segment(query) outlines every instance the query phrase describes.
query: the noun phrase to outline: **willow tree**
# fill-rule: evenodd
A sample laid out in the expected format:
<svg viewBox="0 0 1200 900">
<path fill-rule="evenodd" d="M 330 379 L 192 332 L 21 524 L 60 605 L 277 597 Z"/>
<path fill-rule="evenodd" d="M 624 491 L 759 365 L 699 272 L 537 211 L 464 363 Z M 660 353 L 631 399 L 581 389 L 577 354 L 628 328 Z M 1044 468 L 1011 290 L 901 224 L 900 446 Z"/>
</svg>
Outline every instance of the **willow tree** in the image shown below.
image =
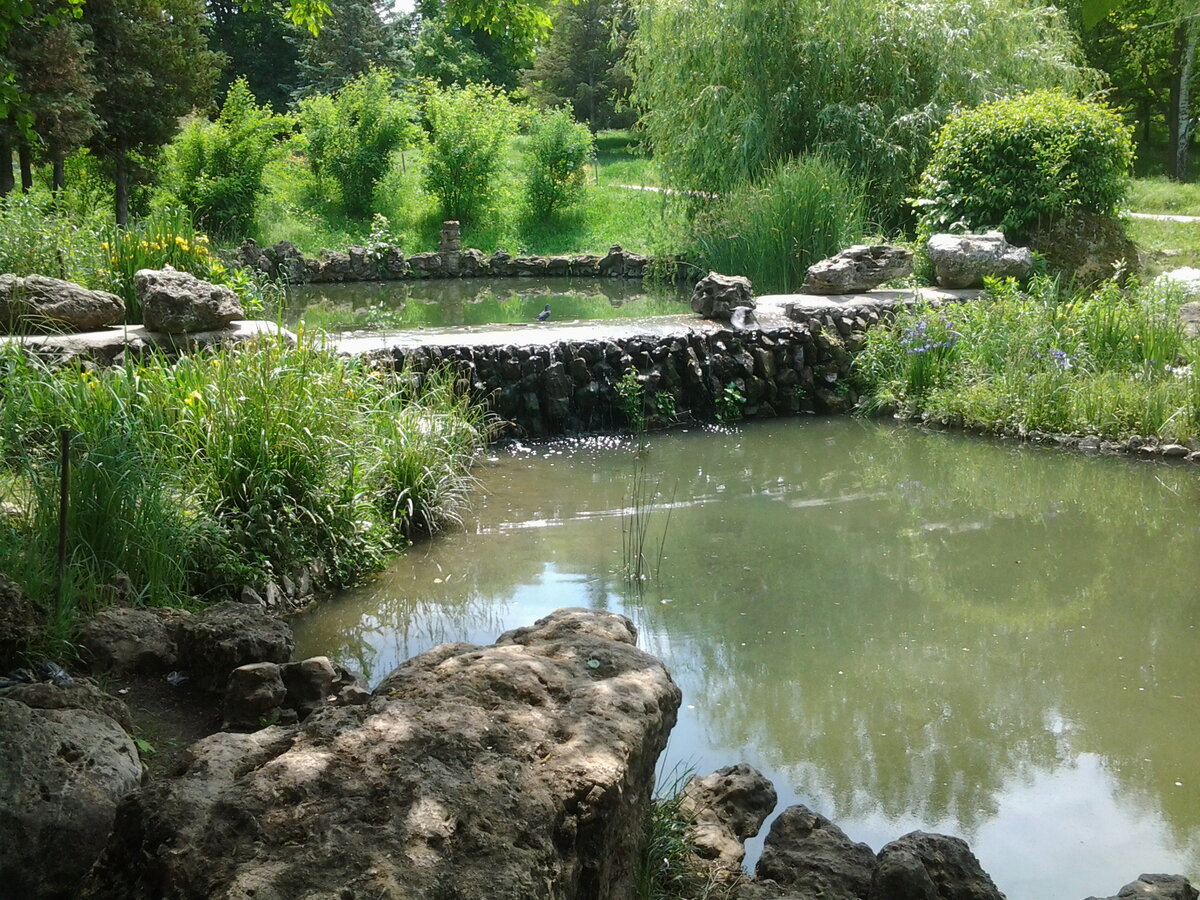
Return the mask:
<svg viewBox="0 0 1200 900">
<path fill-rule="evenodd" d="M 843 158 L 852 172 L 866 182 L 876 214 L 894 223 L 928 158 L 932 138 L 950 110 L 1035 88 L 1058 87 L 1081 93 L 1094 86 L 1093 73 L 1083 68 L 1077 42 L 1060 11 L 1021 0 L 961 0 L 899 4 L 882 0 L 633 0 L 638 22 L 632 44 L 633 98 L 665 176 L 676 186 L 718 192 L 753 179 L 776 161 L 816 149 Z"/>
</svg>

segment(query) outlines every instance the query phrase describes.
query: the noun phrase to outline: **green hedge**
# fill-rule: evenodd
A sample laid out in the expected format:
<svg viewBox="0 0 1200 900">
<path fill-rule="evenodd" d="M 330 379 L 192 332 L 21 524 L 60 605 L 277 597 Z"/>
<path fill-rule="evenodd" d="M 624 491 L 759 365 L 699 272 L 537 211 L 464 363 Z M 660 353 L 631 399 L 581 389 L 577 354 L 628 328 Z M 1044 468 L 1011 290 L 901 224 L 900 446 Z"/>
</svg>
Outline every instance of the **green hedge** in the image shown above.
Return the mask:
<svg viewBox="0 0 1200 900">
<path fill-rule="evenodd" d="M 918 206 L 922 234 L 959 229 L 978 230 L 997 226 L 1012 240 L 1023 240 L 1032 229 L 1077 211 L 1113 216 L 1122 202 L 1133 157 L 1131 131 L 1114 111 L 1097 102 L 1078 100 L 1060 92 L 1040 91 L 990 103 L 953 115 L 938 135 L 932 160 L 922 176 Z"/>
</svg>

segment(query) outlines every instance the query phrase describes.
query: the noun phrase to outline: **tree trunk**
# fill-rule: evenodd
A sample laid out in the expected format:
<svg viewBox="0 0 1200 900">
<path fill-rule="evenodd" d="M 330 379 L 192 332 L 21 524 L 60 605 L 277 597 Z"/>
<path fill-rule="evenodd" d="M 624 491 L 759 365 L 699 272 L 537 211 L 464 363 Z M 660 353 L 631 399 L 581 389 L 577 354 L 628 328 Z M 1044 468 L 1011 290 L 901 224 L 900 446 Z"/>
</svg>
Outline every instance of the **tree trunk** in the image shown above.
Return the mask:
<svg viewBox="0 0 1200 900">
<path fill-rule="evenodd" d="M 57 195 L 61 194 L 65 187 L 65 155 L 59 151 L 55 151 L 53 158 L 53 192 Z"/>
<path fill-rule="evenodd" d="M 10 141 L 4 137 L 0 137 L 0 197 L 4 197 L 11 193 L 15 185 L 12 161 L 12 147 Z"/>
<path fill-rule="evenodd" d="M 22 192 L 27 193 L 31 191 L 33 186 L 32 167 L 32 154 L 31 149 L 26 141 L 22 140 L 18 144 L 18 156 L 20 172 Z"/>
<path fill-rule="evenodd" d="M 118 154 L 115 165 L 115 204 L 116 224 L 123 229 L 128 223 L 128 201 L 129 179 L 128 163 L 123 154 Z"/>
<path fill-rule="evenodd" d="M 1168 103 L 1166 114 L 1168 130 L 1168 142 L 1165 162 L 1168 176 L 1174 179 L 1178 177 L 1175 168 L 1176 161 L 1175 149 L 1178 145 L 1179 133 L 1179 93 L 1181 82 L 1177 77 L 1170 79 Z M 1182 69 L 1186 32 L 1184 26 L 1180 25 L 1175 31 L 1175 47 L 1170 60 L 1171 71 L 1178 72 Z"/>
<path fill-rule="evenodd" d="M 1181 182 L 1187 180 L 1191 131 L 1190 101 L 1191 97 L 1190 84 L 1194 69 L 1197 46 L 1197 39 L 1200 34 L 1200 28 L 1193 17 L 1189 22 L 1187 28 L 1187 41 L 1184 53 L 1183 64 L 1180 72 L 1176 119 L 1178 123 L 1176 143 L 1173 148 L 1174 158 L 1174 177 Z"/>
</svg>

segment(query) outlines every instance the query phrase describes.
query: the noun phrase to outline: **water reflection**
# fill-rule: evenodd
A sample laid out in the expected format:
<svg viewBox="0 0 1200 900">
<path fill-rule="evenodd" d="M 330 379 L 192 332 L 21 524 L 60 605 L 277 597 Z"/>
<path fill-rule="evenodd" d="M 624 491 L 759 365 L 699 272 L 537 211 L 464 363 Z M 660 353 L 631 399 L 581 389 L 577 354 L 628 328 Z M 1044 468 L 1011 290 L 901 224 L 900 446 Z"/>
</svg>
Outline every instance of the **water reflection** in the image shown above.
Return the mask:
<svg viewBox="0 0 1200 900">
<path fill-rule="evenodd" d="M 285 324 L 294 327 L 302 318 L 309 330 L 318 329 L 331 333 L 402 330 L 414 328 L 532 322 L 548 303 L 553 322 L 682 314 L 691 310 L 686 304 L 691 289 L 672 284 L 644 284 L 639 280 L 584 278 L 485 278 L 295 286 L 289 288 Z"/>
<path fill-rule="evenodd" d="M 381 677 L 400 660 L 443 640 L 492 641 L 499 632 L 567 604 L 623 610 L 639 623 L 644 648 L 664 656 L 686 696 L 667 764 L 684 759 L 705 770 L 744 758 L 769 773 L 785 802 L 808 802 L 875 847 L 911 828 L 939 829 L 967 837 L 1000 886 L 1013 900 L 1108 895 L 1143 871 L 1200 872 L 1200 757 L 1192 718 L 1200 676 L 1196 648 L 1200 476 L 1189 468 L 1069 455 L 859 422 L 807 420 L 756 426 L 737 434 L 674 434 L 653 440 L 648 469 L 662 491 L 650 525 L 652 544 L 666 531 L 662 579 L 633 596 L 620 575 L 621 516 L 634 466 L 629 450 L 597 447 L 501 456 L 482 472 L 485 495 L 464 530 L 421 547 L 372 584 L 318 610 L 300 623 L 303 652 L 330 652 Z"/>
</svg>

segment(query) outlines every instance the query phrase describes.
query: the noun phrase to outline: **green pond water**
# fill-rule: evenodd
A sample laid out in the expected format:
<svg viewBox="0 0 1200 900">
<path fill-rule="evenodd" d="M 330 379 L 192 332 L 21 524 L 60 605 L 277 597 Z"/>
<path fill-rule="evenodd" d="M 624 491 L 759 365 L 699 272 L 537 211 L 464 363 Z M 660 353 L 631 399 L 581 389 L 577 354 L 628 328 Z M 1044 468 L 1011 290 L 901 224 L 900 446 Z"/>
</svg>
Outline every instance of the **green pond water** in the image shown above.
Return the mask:
<svg viewBox="0 0 1200 900">
<path fill-rule="evenodd" d="M 809 418 L 755 424 L 734 432 L 682 432 L 650 437 L 644 470 L 660 492 L 651 510 L 646 545 L 653 577 L 639 595 L 622 577 L 622 515 L 635 475 L 635 450 L 613 438 L 493 450 L 481 468 L 478 498 L 463 527 L 417 546 L 369 584 L 322 604 L 296 621 L 300 655 L 327 654 L 379 680 L 401 660 L 444 641 L 492 642 L 504 629 L 530 623 L 557 607 L 577 605 L 623 612 L 637 622 L 641 647 L 664 658 L 685 696 L 662 767 L 704 771 L 745 760 L 774 780 L 782 807 L 803 801 L 873 848 L 916 828 L 963 836 L 1010 900 L 1071 900 L 1110 895 L 1145 871 L 1200 875 L 1200 653 L 1200 473 L 1189 467 L 1078 455 L 857 420 Z"/>
<path fill-rule="evenodd" d="M 294 327 L 303 319 L 306 327 L 331 333 L 396 331 L 417 328 L 533 322 L 548 303 L 551 307 L 551 321 L 594 320 L 689 313 L 690 286 L 644 284 L 639 280 L 584 278 L 487 278 L 297 286 L 289 288 L 285 324 Z"/>
</svg>

